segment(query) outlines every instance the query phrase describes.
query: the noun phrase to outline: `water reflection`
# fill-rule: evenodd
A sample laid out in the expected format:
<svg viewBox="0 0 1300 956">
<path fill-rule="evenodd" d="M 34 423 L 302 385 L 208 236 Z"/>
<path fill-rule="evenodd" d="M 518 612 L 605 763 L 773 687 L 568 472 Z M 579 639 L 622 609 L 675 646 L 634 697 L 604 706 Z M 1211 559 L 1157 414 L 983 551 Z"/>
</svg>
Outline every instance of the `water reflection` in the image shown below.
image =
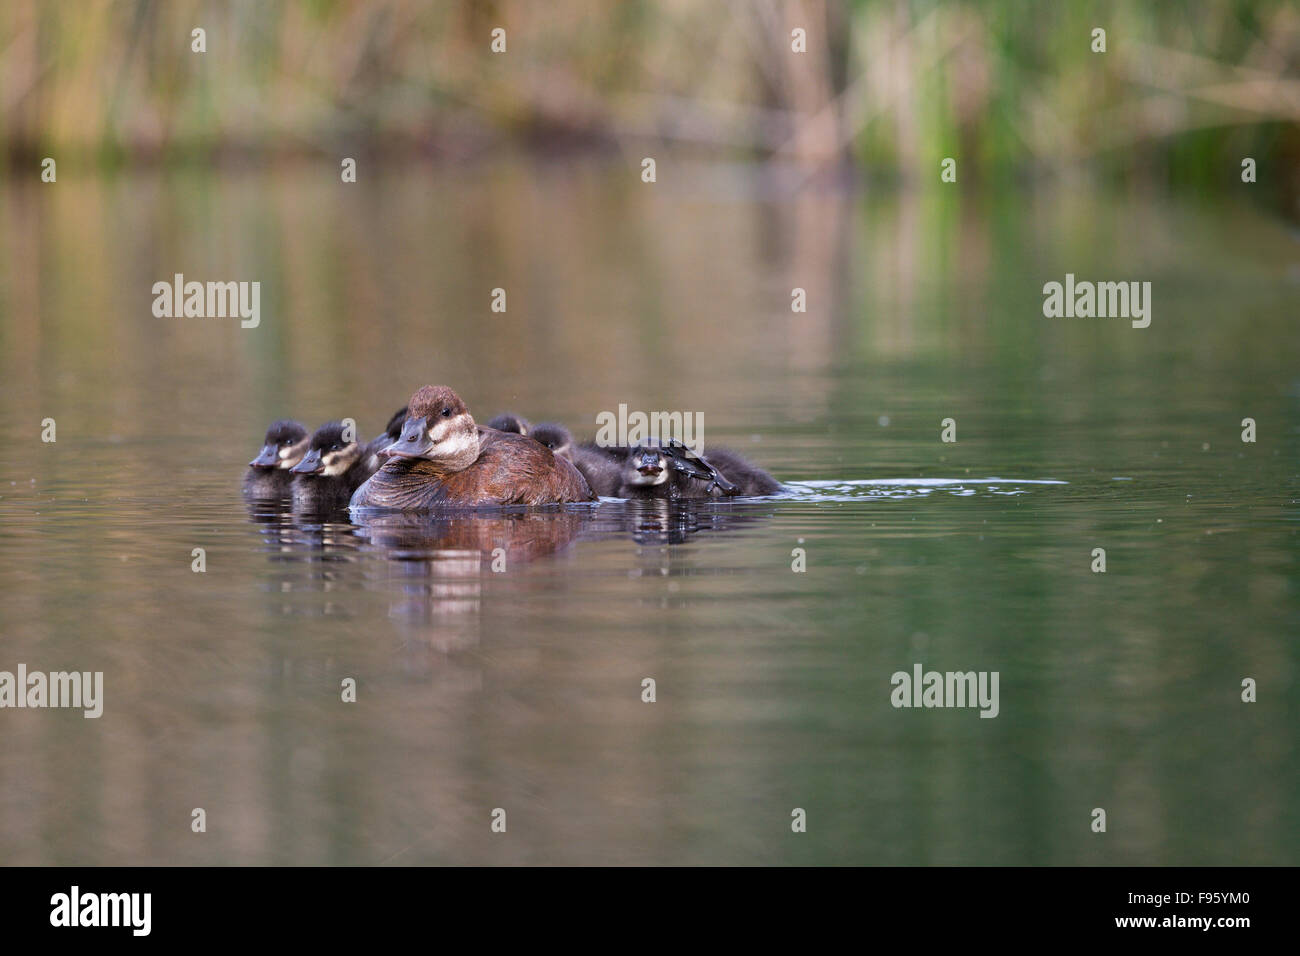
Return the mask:
<svg viewBox="0 0 1300 956">
<path fill-rule="evenodd" d="M 248 504 L 249 521 L 257 525 L 264 541 L 261 549 L 272 561 L 314 564 L 356 561 L 357 552 L 366 544 L 388 561 L 398 563 L 461 562 L 465 567 L 487 565 L 497 574 L 522 563 L 555 555 L 580 540 L 595 541 L 626 537 L 639 544 L 680 544 L 701 533 L 727 533 L 772 517 L 775 505 L 761 502 L 694 500 L 604 500 L 599 505 L 433 514 L 409 512 L 334 512 L 322 516 L 292 511 L 285 502 L 259 501 Z"/>
<path fill-rule="evenodd" d="M 261 550 L 273 562 L 309 567 L 307 574 L 289 572 L 298 585 L 315 580 L 326 590 L 350 563 L 356 562 L 363 547 L 395 567 L 425 569 L 399 572 L 408 576 L 475 578 L 484 573 L 506 573 L 526 563 L 560 554 L 578 542 L 628 538 L 639 545 L 677 545 L 701 534 L 725 534 L 773 517 L 775 506 L 771 503 L 731 501 L 603 500 L 599 505 L 433 514 L 406 512 L 335 512 L 325 515 L 309 515 L 289 509 L 287 502 L 261 501 L 248 503 L 249 521 L 258 526 L 263 540 Z"/>
<path fill-rule="evenodd" d="M 592 511 L 588 509 L 437 515 L 409 513 L 378 513 L 357 516 L 357 533 L 383 561 L 391 595 L 387 616 L 398 627 L 408 644 L 424 644 L 444 652 L 476 646 L 479 642 L 485 578 L 516 572 L 529 562 L 554 555 L 573 545 Z"/>
<path fill-rule="evenodd" d="M 1284 863 L 1297 835 L 1297 749 L 1283 686 L 1296 672 L 1296 403 L 1294 239 L 1242 209 L 1030 192 L 970 203 L 951 192 L 777 195 L 682 167 L 669 188 L 646 190 L 624 168 L 529 167 L 464 173 L 420 167 L 341 190 L 326 177 L 192 175 L 11 188 L 0 217 L 0 518 L 0 651 L 8 663 L 105 670 L 104 719 L 8 713 L 0 762 L 0 861 L 21 863 L 640 862 Z M 371 434 L 418 383 L 446 381 L 486 414 L 509 408 L 592 432 L 591 413 L 636 395 L 642 407 L 702 409 L 710 439 L 734 447 L 787 483 L 785 496 L 741 502 L 603 502 L 591 511 L 437 518 L 294 514 L 278 501 L 244 510 L 237 475 L 267 420 L 353 416 Z M 1040 287 L 1065 272 L 1152 277 L 1159 305 L 1150 330 L 1044 320 Z M 916 662 L 1002 671 L 1005 709 L 995 721 L 893 711 L 888 675 Z M 264 282 L 261 327 L 153 318 L 150 283 L 189 271 Z M 1126 820 L 1126 841 L 1092 840 L 1075 809 L 1102 804 Z M 490 807 L 511 807 L 511 839 L 494 839 L 483 823 Z M 198 804 L 223 822 L 202 841 L 183 824 Z M 790 807 L 807 806 L 816 826 L 789 840 Z M 484 291 L 508 283 L 510 312 L 490 314 Z M 1272 689 L 1249 707 L 1236 696 L 1245 675 Z M 359 682 L 358 707 L 339 703 L 340 679 Z M 58 444 L 36 440 L 43 417 L 58 418 Z M 1237 422 L 1260 421 L 1260 442 L 1243 446 Z M 660 703 L 641 702 L 643 678 L 659 679 Z M 959 420 L 959 443 L 938 440 L 946 416 Z M 1107 574 L 1088 570 L 1094 547 L 1108 550 Z M 190 571 L 193 548 L 207 549 L 207 574 Z M 807 290 L 808 312 L 791 312 L 793 288 Z M 807 550 L 807 573 L 792 573 L 793 548 Z"/>
<path fill-rule="evenodd" d="M 622 502 L 612 507 L 606 517 L 606 533 L 626 535 L 639 544 L 683 544 L 695 535 L 733 531 L 760 521 L 774 513 L 772 505 L 708 501 L 672 501 L 652 499 Z"/>
<path fill-rule="evenodd" d="M 446 652 L 474 647 L 479 643 L 485 583 L 495 576 L 517 574 L 531 563 L 555 558 L 580 544 L 629 539 L 636 547 L 637 568 L 628 574 L 666 576 L 683 573 L 670 548 L 701 536 L 721 536 L 771 520 L 777 507 L 772 501 L 605 500 L 595 505 L 435 514 L 403 512 L 339 512 L 312 516 L 292 509 L 287 501 L 259 500 L 247 502 L 249 518 L 263 538 L 260 550 L 274 566 L 264 585 L 268 590 L 325 592 L 361 586 L 390 594 L 387 617 L 399 628 L 407 647 L 426 647 Z M 292 604 L 285 604 L 283 615 L 302 613 Z M 332 603 L 318 613 L 334 614 Z"/>
<path fill-rule="evenodd" d="M 357 514 L 358 533 L 392 560 L 405 561 L 438 558 L 455 555 L 491 562 L 501 571 L 518 562 L 530 561 L 553 554 L 568 546 L 576 539 L 584 524 L 595 515 L 595 507 L 509 512 L 430 514 L 403 512 L 391 513 Z"/>
</svg>

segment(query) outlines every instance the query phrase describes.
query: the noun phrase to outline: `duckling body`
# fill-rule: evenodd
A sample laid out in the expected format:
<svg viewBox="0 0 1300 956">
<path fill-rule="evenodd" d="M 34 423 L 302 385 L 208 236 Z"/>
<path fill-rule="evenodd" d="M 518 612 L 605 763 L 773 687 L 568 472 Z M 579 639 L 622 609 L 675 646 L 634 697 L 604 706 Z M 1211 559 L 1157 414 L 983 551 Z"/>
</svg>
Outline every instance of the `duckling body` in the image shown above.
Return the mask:
<svg viewBox="0 0 1300 956">
<path fill-rule="evenodd" d="M 400 441 L 388 449 L 391 458 L 352 495 L 351 506 L 409 510 L 436 510 L 445 508 L 548 504 L 589 501 L 595 498 L 582 475 L 570 462 L 534 440 L 517 433 L 479 427 L 456 393 L 445 386 L 425 386 L 414 394 Z"/>
<path fill-rule="evenodd" d="M 309 449 L 304 457 L 292 470 L 294 477 L 292 491 L 294 511 L 323 513 L 345 508 L 355 490 L 378 469 L 380 462 L 379 452 L 390 443 L 386 434 L 363 446 L 350 436 L 341 421 L 324 424 L 312 435 Z"/>
<path fill-rule="evenodd" d="M 732 450 L 724 447 L 711 446 L 705 456 L 699 456 L 701 461 L 731 483 L 735 487 L 724 489 L 714 488 L 706 495 L 711 497 L 764 496 L 776 494 L 782 490 L 781 484 L 768 473 Z M 696 479 L 696 483 L 707 490 L 710 482 Z"/>
<path fill-rule="evenodd" d="M 656 446 L 644 446 L 631 450 L 622 467 L 620 485 L 615 494 L 624 498 L 687 499 L 770 495 L 781 491 L 781 486 L 771 476 L 736 453 L 724 448 L 710 448 L 707 458 L 693 453 L 682 445 L 671 445 L 666 449 Z"/>
<path fill-rule="evenodd" d="M 588 480 L 589 484 L 596 493 L 602 496 L 617 496 L 622 482 L 623 464 L 631 453 L 632 449 L 626 446 L 602 446 L 592 442 L 583 442 L 574 446 L 574 461 L 577 468 Z"/>
<path fill-rule="evenodd" d="M 243 482 L 243 492 L 247 498 L 259 499 L 283 497 L 290 493 L 294 478 L 290 470 L 299 463 L 307 452 L 310 436 L 305 426 L 298 422 L 290 420 L 280 420 L 271 424 L 266 433 L 262 450 L 250 463 Z"/>
<path fill-rule="evenodd" d="M 591 442 L 575 443 L 568 429 L 563 424 L 547 422 L 533 426 L 530 437 L 551 449 L 553 453 L 570 461 L 587 482 L 591 490 L 598 496 L 616 496 L 622 483 L 622 466 L 631 450 L 626 447 L 603 447 Z"/>
</svg>

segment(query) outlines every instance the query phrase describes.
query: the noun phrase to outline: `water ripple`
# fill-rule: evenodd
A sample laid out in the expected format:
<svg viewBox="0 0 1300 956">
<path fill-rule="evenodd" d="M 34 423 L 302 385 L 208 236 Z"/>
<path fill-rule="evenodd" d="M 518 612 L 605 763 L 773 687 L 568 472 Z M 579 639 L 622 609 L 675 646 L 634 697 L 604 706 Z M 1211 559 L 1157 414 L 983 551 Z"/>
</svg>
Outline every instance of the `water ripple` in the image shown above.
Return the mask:
<svg viewBox="0 0 1300 956">
<path fill-rule="evenodd" d="M 1007 479 L 992 477 L 979 479 L 963 478 L 935 478 L 840 480 L 818 480 L 786 483 L 786 499 L 820 502 L 846 501 L 877 498 L 900 499 L 923 497 L 939 492 L 957 496 L 974 496 L 982 492 L 987 495 L 1017 496 L 1031 493 L 1029 486 L 1066 485 L 1066 481 L 1054 479 Z"/>
</svg>

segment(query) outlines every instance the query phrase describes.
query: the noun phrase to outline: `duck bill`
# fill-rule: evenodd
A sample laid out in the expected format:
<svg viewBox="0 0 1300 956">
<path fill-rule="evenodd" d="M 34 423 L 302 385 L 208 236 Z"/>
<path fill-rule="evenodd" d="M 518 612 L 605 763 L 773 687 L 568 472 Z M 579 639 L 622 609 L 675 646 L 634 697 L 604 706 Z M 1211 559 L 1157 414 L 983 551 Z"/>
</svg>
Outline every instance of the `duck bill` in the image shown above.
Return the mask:
<svg viewBox="0 0 1300 956">
<path fill-rule="evenodd" d="M 404 424 L 401 437 L 395 442 L 383 450 L 388 456 L 417 458 L 426 456 L 435 447 L 428 435 L 424 419 L 411 418 Z"/>
<path fill-rule="evenodd" d="M 277 446 L 268 444 L 263 447 L 258 455 L 254 459 L 249 462 L 250 467 L 261 468 L 275 468 L 279 463 Z"/>
<path fill-rule="evenodd" d="M 642 475 L 648 477 L 655 477 L 662 473 L 663 469 L 663 464 L 658 453 L 645 453 L 640 456 L 637 471 Z"/>
<path fill-rule="evenodd" d="M 294 466 L 290 471 L 295 474 L 306 475 L 313 475 L 318 474 L 324 471 L 324 466 L 321 460 L 319 449 L 311 449 L 301 462 Z"/>
</svg>

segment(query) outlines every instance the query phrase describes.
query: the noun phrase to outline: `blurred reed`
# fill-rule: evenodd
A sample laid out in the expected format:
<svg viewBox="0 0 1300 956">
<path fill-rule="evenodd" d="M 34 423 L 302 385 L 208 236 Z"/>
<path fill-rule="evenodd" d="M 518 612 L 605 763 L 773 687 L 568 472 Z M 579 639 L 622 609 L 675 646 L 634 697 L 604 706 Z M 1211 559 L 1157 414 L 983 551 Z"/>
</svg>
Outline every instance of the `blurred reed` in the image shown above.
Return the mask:
<svg viewBox="0 0 1300 956">
<path fill-rule="evenodd" d="M 1208 0 L 1198 3 L 923 2 L 919 0 L 553 0 L 449 0 L 307 0 L 303 2 L 102 0 L 55 4 L 35 0 L 9 0 L 0 7 L 0 161 L 12 166 L 53 154 L 102 168 L 125 163 L 235 162 L 242 157 L 410 153 L 469 161 L 497 148 L 641 150 L 672 147 L 723 159 L 766 159 L 883 182 L 936 178 L 941 157 L 956 156 L 962 180 L 1087 175 L 1110 181 L 1229 188 L 1240 182 L 1240 159 L 1252 155 L 1262 169 L 1259 191 L 1293 216 L 1300 212 L 1300 8 L 1290 0 Z M 507 29 L 507 53 L 489 52 L 490 31 Z M 191 53 L 190 30 L 206 29 L 207 53 Z M 807 53 L 791 52 L 791 30 L 807 30 Z M 1107 53 L 1091 52 L 1091 30 L 1107 30 Z"/>
</svg>

